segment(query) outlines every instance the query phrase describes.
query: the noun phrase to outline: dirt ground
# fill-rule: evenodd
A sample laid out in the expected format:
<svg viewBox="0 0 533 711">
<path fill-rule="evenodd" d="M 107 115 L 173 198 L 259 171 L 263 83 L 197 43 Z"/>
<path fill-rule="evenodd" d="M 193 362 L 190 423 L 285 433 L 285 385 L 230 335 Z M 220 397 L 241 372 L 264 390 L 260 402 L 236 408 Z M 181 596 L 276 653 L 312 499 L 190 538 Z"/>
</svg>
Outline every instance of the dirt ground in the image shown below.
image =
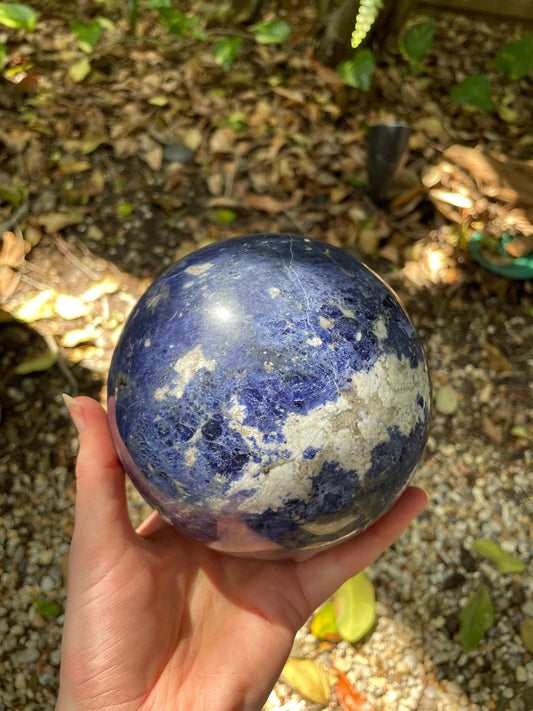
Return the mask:
<svg viewBox="0 0 533 711">
<path fill-rule="evenodd" d="M 474 230 L 489 231 L 497 242 L 504 231 L 531 237 L 531 201 L 488 194 L 477 178 L 444 154 L 450 146 L 458 145 L 517 162 L 529 176 L 533 151 L 533 88 L 530 77 L 511 85 L 493 69 L 494 49 L 521 29 L 449 17 L 437 19 L 435 42 L 418 73 L 399 54 L 382 61 L 370 93 L 341 86 L 330 69 L 316 63 L 312 55 L 313 13 L 303 9 L 290 45 L 266 47 L 245 39 L 245 54 L 227 74 L 216 65 L 204 42 L 168 40 L 152 15 L 142 18 L 140 33 L 154 36 L 158 42 L 127 39 L 122 18 L 90 57 L 91 72 L 84 81 L 74 81 L 67 70 L 84 56 L 69 31 L 69 16 L 60 3 L 46 3 L 35 36 L 8 31 L 10 68 L 30 64 L 21 83 L 0 79 L 0 225 L 2 230 L 0 353 L 0 529 L 6 557 L 0 567 L 0 678 L 7 679 L 0 708 L 51 709 L 56 691 L 68 543 L 72 527 L 76 440 L 60 394 L 86 394 L 105 401 L 105 381 L 111 355 L 127 313 L 148 285 L 170 263 L 201 245 L 238 234 L 287 231 L 326 240 L 362 258 L 396 290 L 417 326 L 428 355 L 438 407 L 419 481 L 429 492 L 440 478 L 420 529 L 426 537 L 446 523 L 429 544 L 448 566 L 426 591 L 446 598 L 443 626 L 420 634 L 442 642 L 441 661 L 425 662 L 422 689 L 432 685 L 442 695 L 409 707 L 399 682 L 397 699 L 368 692 L 376 709 L 447 708 L 442 684 L 454 684 L 457 709 L 526 709 L 531 702 L 532 653 L 519 640 L 520 621 L 533 615 L 531 570 L 504 583 L 468 557 L 468 540 L 490 534 L 527 564 L 531 555 L 531 464 L 533 460 L 533 282 L 507 279 L 484 269 L 471 257 L 467 241 Z M 376 205 L 365 190 L 368 126 L 394 119 L 412 126 L 409 157 L 385 204 Z M 482 577 L 490 579 L 499 611 L 500 629 L 471 658 L 463 659 L 457 640 L 459 603 Z M 450 101 L 448 90 L 468 73 L 488 73 L 497 105 L 508 110 L 488 114 Z M 416 595 L 395 588 L 386 557 L 373 579 L 383 592 L 383 619 L 397 620 L 399 604 L 416 609 Z M 315 708 L 281 683 L 268 708 Z M 470 501 L 479 486 L 481 500 L 494 503 L 494 530 Z M 451 476 L 466 499 L 451 506 L 447 499 Z M 39 614 L 35 598 L 57 603 L 54 615 Z M 306 655 L 341 654 L 338 649 L 304 646 Z M 139 521 L 147 509 L 132 494 L 132 517 Z M 508 502 L 515 522 L 501 523 Z M 360 692 L 370 689 L 361 676 Z"/>
</svg>

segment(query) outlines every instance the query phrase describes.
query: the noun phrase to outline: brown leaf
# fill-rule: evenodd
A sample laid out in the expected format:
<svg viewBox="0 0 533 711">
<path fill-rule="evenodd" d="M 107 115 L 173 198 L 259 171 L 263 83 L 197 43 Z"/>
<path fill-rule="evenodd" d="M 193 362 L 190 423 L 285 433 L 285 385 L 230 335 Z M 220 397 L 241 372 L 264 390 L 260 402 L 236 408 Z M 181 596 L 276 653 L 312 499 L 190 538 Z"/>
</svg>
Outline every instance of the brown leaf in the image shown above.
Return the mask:
<svg viewBox="0 0 533 711">
<path fill-rule="evenodd" d="M 83 211 L 79 210 L 73 210 L 68 213 L 60 212 L 54 212 L 48 213 L 35 217 L 34 220 L 37 224 L 42 225 L 47 233 L 53 233 L 59 231 L 67 226 L 79 224 L 84 220 Z"/>
<path fill-rule="evenodd" d="M 212 153 L 231 153 L 233 150 L 235 142 L 235 132 L 228 126 L 217 129 L 211 136 L 209 143 L 209 148 Z"/>
<path fill-rule="evenodd" d="M 293 208 L 301 202 L 302 196 L 302 191 L 298 190 L 295 190 L 293 196 L 289 201 L 281 202 L 270 196 L 266 195 L 248 194 L 245 198 L 247 205 L 253 209 L 255 209 L 272 214 L 279 214 L 285 210 Z"/>
<path fill-rule="evenodd" d="M 20 274 L 9 267 L 0 267 L 0 300 L 6 300 L 15 293 L 20 280 Z"/>
<path fill-rule="evenodd" d="M 30 251 L 30 245 L 22 239 L 17 237 L 12 231 L 5 231 L 2 237 L 2 246 L 0 252 L 0 266 L 4 266 L 16 268 L 20 267 L 26 254 Z"/>
</svg>

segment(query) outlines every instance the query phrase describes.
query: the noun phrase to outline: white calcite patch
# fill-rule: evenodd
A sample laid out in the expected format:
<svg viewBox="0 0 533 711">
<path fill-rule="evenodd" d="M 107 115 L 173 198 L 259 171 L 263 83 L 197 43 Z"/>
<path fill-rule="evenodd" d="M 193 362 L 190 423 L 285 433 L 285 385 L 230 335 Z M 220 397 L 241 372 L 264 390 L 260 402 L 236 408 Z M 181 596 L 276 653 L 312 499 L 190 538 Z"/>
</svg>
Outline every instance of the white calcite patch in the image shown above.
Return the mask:
<svg viewBox="0 0 533 711">
<path fill-rule="evenodd" d="M 311 346 L 316 347 L 321 345 L 322 344 L 322 340 L 317 336 L 313 336 L 313 337 L 307 339 L 306 343 Z"/>
<path fill-rule="evenodd" d="M 177 398 L 181 398 L 188 384 L 195 374 L 201 369 L 205 369 L 212 372 L 217 366 L 217 361 L 206 359 L 199 344 L 176 361 L 173 367 L 179 377 L 173 380 L 172 387 L 167 384 L 162 387 L 155 390 L 154 396 L 156 401 L 160 402 L 166 398 L 169 394 Z"/>
<path fill-rule="evenodd" d="M 385 319 L 383 316 L 379 316 L 372 324 L 374 333 L 378 339 L 379 344 L 386 339 L 388 335 L 388 331 Z"/>
<path fill-rule="evenodd" d="M 286 499 L 296 497 L 305 502 L 309 500 L 312 490 L 312 478 L 320 473 L 324 461 L 337 462 L 343 470 L 356 470 L 360 480 L 364 478 L 372 463 L 372 453 L 376 446 L 389 440 L 388 427 L 397 428 L 403 435 L 409 435 L 425 414 L 415 401 L 419 393 L 425 402 L 429 402 L 429 385 L 425 367 L 422 361 L 416 369 L 411 369 L 408 359 L 388 353 L 381 356 L 369 372 L 353 372 L 350 387 L 340 392 L 336 400 L 327 402 L 302 415 L 290 413 L 281 428 L 286 442 L 283 446 L 290 454 L 287 459 L 273 463 L 268 461 L 269 455 L 279 448 L 279 444 L 271 444 L 264 442 L 262 433 L 256 428 L 242 424 L 242 413 L 228 425 L 239 432 L 250 447 L 264 452 L 263 461 L 247 465 L 242 477 L 232 485 L 228 495 L 233 496 L 251 489 L 257 492 L 240 505 L 240 510 L 258 514 L 266 508 L 281 506 Z M 319 450 L 314 459 L 303 459 L 302 455 L 309 446 Z M 237 414 L 237 402 L 232 410 Z"/>
<path fill-rule="evenodd" d="M 158 306 L 160 302 L 164 302 L 168 299 L 170 291 L 168 284 L 164 284 L 158 289 L 152 291 L 148 296 L 148 291 L 146 298 L 146 305 L 148 309 L 153 310 Z"/>
<path fill-rule="evenodd" d="M 185 272 L 193 275 L 198 276 L 208 271 L 213 267 L 213 263 L 203 263 L 205 264 L 193 265 L 185 269 Z"/>
</svg>

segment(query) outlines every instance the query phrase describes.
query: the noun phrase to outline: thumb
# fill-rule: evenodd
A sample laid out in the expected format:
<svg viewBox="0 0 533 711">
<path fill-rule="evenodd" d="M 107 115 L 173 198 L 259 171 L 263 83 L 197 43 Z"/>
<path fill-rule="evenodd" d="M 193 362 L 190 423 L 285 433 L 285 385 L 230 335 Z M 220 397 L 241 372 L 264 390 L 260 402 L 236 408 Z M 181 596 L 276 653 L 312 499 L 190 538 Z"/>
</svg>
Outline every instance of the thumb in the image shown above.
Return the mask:
<svg viewBox="0 0 533 711">
<path fill-rule="evenodd" d="M 99 403 L 87 397 L 72 398 L 64 396 L 65 403 L 78 432 L 80 445 L 76 468 L 76 485 L 75 529 L 82 539 L 90 540 L 95 538 L 105 537 L 132 536 L 133 529 L 128 515 L 124 471 L 117 455 L 111 436 L 106 413 Z"/>
</svg>

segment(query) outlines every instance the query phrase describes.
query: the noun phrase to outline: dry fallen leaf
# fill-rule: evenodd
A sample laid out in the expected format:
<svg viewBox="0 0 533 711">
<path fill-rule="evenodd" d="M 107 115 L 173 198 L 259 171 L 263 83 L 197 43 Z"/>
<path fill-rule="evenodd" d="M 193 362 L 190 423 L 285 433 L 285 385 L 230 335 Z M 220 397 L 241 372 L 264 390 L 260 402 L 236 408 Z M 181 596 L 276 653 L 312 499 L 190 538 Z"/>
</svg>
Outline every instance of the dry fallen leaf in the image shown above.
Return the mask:
<svg viewBox="0 0 533 711">
<path fill-rule="evenodd" d="M 79 224 L 84 220 L 83 210 L 73 210 L 67 213 L 61 212 L 53 212 L 40 215 L 34 217 L 35 222 L 43 227 L 47 233 L 52 233 L 57 232 L 71 225 Z"/>
<path fill-rule="evenodd" d="M 22 239 L 18 237 L 11 231 L 5 231 L 2 236 L 2 246 L 0 250 L 0 266 L 5 266 L 15 268 L 19 268 L 25 256 L 30 250 L 30 245 Z"/>
<path fill-rule="evenodd" d="M 212 135 L 209 142 L 209 148 L 212 153 L 231 153 L 233 150 L 235 142 L 235 132 L 229 127 L 223 127 L 216 130 Z"/>
<path fill-rule="evenodd" d="M 96 283 L 83 293 L 80 297 L 82 301 L 87 302 L 95 301 L 104 295 L 116 293 L 120 287 L 121 280 L 118 276 L 108 275 L 103 278 L 103 279 Z"/>
<path fill-rule="evenodd" d="M 330 694 L 327 678 L 321 668 L 313 661 L 309 659 L 301 659 L 289 657 L 284 667 L 282 674 L 288 684 L 301 694 L 313 702 L 328 705 Z"/>
<path fill-rule="evenodd" d="M 81 299 L 64 294 L 60 294 L 57 299 L 55 305 L 56 311 L 61 318 L 68 320 L 73 320 L 85 316 L 88 312 L 88 307 Z"/>
<path fill-rule="evenodd" d="M 72 330 L 63 335 L 60 340 L 60 344 L 65 347 L 70 348 L 76 347 L 82 343 L 87 343 L 95 340 L 98 336 L 98 332 L 91 324 L 85 328 Z"/>
<path fill-rule="evenodd" d="M 55 313 L 53 300 L 57 298 L 57 292 L 54 290 L 47 290 L 40 293 L 25 303 L 15 311 L 15 316 L 20 320 L 28 323 L 43 319 L 52 317 Z"/>
</svg>

